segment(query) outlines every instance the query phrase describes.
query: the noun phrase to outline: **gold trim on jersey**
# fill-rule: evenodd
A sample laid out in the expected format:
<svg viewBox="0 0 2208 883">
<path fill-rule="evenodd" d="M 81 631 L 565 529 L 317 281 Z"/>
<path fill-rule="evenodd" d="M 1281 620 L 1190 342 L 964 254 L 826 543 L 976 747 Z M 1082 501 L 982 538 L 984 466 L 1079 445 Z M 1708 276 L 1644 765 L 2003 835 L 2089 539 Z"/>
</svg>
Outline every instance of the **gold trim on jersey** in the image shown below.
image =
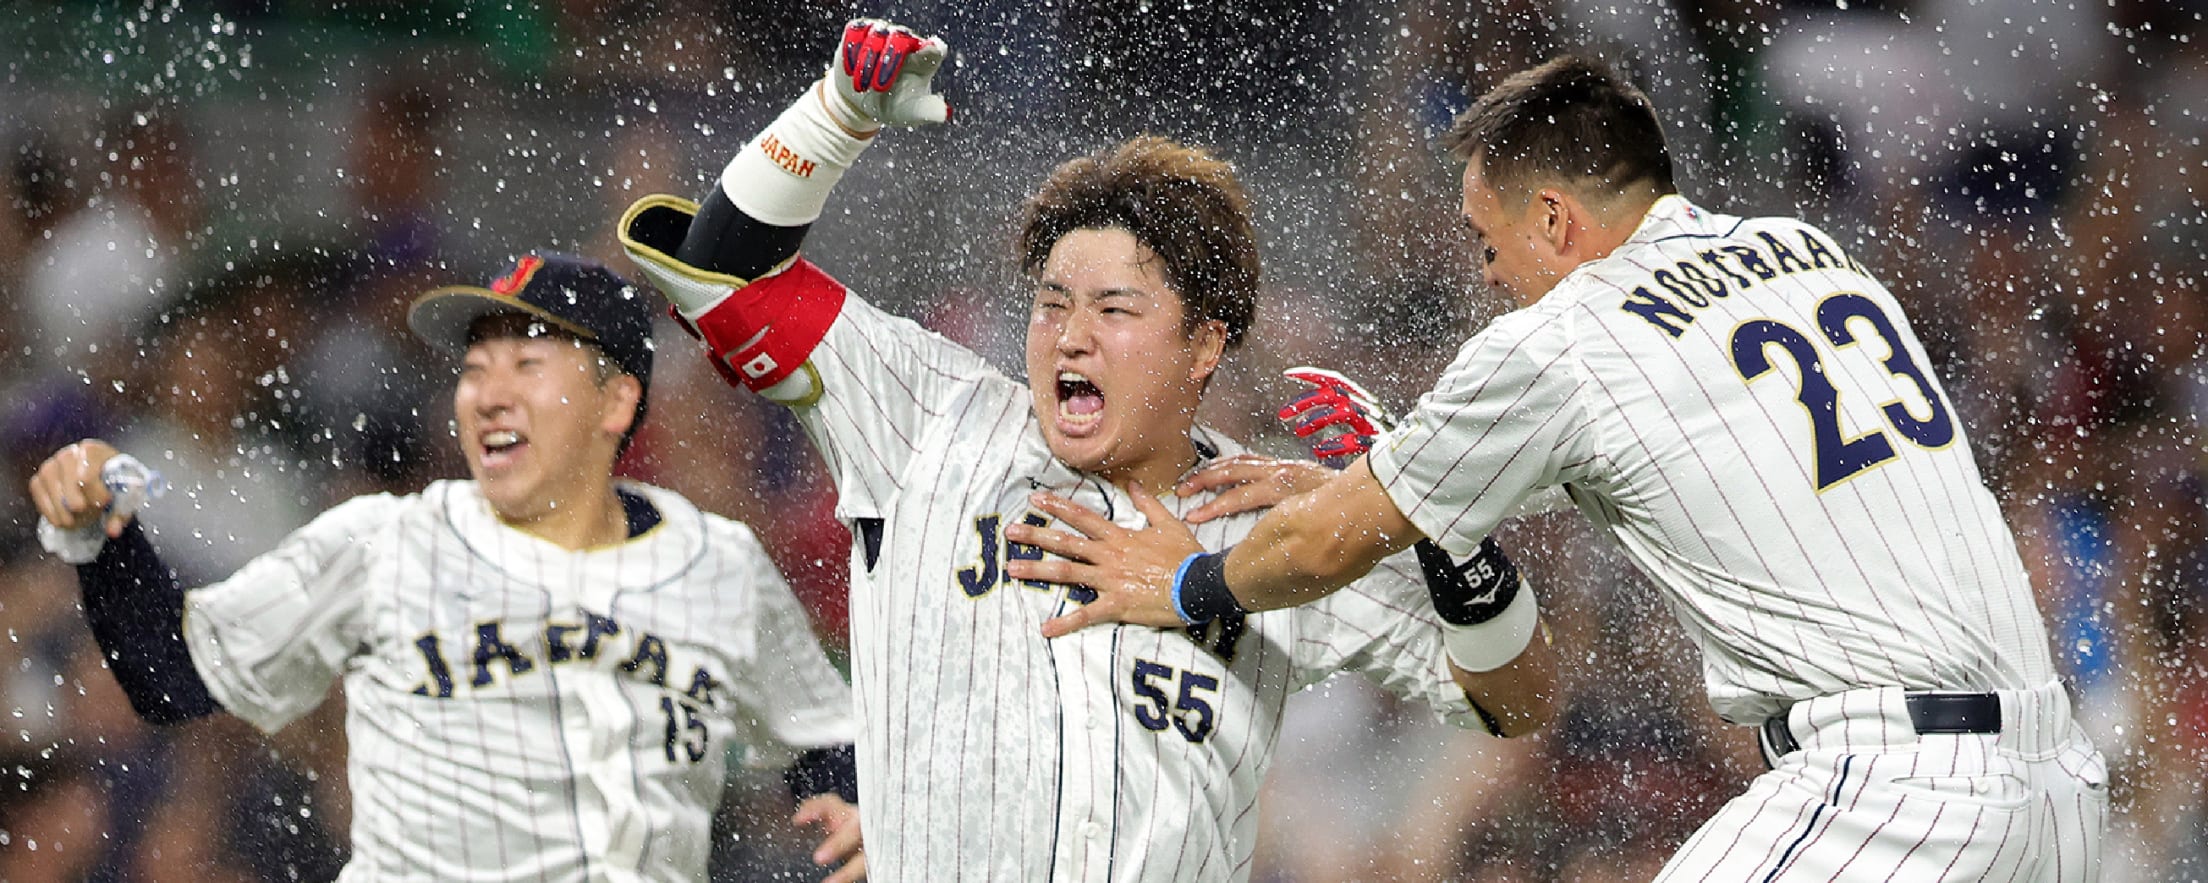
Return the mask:
<svg viewBox="0 0 2208 883">
<path fill-rule="evenodd" d="M 817 369 L 809 359 L 799 366 L 798 372 L 783 380 L 777 387 L 803 376 L 806 391 L 799 395 L 786 399 L 767 394 L 775 387 L 761 392 L 762 396 L 779 405 L 789 408 L 806 408 L 818 404 L 825 395 L 824 383 Z"/>
</svg>

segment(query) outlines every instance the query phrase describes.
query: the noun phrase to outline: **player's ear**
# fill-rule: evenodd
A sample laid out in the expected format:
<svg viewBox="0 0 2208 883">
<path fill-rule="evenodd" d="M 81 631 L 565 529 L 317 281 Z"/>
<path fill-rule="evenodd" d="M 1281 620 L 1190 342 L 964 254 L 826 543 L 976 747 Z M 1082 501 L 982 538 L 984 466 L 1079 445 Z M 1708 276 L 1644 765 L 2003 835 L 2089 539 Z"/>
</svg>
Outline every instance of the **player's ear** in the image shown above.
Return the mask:
<svg viewBox="0 0 2208 883">
<path fill-rule="evenodd" d="M 1228 335 L 1225 323 L 1218 320 L 1208 320 L 1198 324 L 1191 337 L 1195 357 L 1191 369 L 1190 380 L 1200 384 L 1206 381 L 1216 370 L 1223 357 Z"/>
<path fill-rule="evenodd" d="M 618 438 L 627 432 L 636 418 L 637 403 L 642 399 L 642 385 L 635 376 L 623 373 L 609 378 L 603 386 L 604 396 L 600 418 L 600 430 L 612 436 Z"/>
<path fill-rule="evenodd" d="M 1532 210 L 1536 213 L 1535 223 L 1536 235 L 1554 251 L 1560 253 L 1566 250 L 1573 236 L 1575 223 L 1583 224 L 1585 220 L 1577 216 L 1578 204 L 1557 187 L 1543 187 L 1534 195 Z"/>
</svg>

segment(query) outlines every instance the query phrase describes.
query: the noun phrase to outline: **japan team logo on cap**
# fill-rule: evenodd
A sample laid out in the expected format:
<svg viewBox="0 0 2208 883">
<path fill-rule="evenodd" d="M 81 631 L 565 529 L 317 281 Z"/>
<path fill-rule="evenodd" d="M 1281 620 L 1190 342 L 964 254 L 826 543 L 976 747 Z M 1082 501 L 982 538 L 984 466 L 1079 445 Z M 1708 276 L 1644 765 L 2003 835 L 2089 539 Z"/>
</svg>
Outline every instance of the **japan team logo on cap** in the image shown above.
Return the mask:
<svg viewBox="0 0 2208 883">
<path fill-rule="evenodd" d="M 534 255 L 528 255 L 521 258 L 512 272 L 492 282 L 490 287 L 493 292 L 508 297 L 513 297 L 524 288 L 535 274 L 545 264 L 542 259 Z"/>
</svg>

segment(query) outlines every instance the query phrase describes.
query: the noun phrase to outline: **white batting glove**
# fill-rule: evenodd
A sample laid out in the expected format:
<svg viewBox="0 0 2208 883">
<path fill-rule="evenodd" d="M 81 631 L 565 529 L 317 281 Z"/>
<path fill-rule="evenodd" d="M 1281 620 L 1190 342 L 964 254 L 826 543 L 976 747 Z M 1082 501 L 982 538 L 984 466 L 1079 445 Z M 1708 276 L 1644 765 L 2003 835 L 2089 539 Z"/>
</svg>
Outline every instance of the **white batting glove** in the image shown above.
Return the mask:
<svg viewBox="0 0 2208 883">
<path fill-rule="evenodd" d="M 728 164 L 720 180 L 724 192 L 735 206 L 754 219 L 776 226 L 803 226 L 818 219 L 830 191 L 885 124 L 909 125 L 946 122 L 951 112 L 941 96 L 934 94 L 932 80 L 949 49 L 941 39 L 920 37 L 904 27 L 870 18 L 849 22 L 828 71 Z M 684 304 L 686 313 L 698 305 Z"/>
</svg>

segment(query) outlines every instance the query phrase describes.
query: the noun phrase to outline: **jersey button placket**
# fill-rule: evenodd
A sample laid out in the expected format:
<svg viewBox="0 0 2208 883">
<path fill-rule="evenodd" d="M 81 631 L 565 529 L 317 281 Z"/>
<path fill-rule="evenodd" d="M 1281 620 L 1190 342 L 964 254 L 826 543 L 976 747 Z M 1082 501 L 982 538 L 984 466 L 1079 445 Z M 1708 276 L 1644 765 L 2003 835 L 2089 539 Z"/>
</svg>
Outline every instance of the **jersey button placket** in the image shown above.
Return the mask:
<svg viewBox="0 0 2208 883">
<path fill-rule="evenodd" d="M 1113 743 L 1114 712 L 1119 702 L 1107 702 L 1100 709 L 1094 702 L 1065 702 L 1060 710 L 1064 736 L 1060 757 L 1067 768 L 1067 786 L 1060 793 L 1058 811 L 1066 837 L 1058 858 L 1059 880 L 1101 881 L 1109 860 L 1100 840 L 1105 826 L 1098 820 L 1109 815 L 1117 750 Z M 1064 637 L 1052 657 L 1061 682 L 1072 695 L 1111 695 L 1115 692 L 1114 675 L 1122 669 L 1115 655 L 1111 629 L 1095 629 Z"/>
</svg>

